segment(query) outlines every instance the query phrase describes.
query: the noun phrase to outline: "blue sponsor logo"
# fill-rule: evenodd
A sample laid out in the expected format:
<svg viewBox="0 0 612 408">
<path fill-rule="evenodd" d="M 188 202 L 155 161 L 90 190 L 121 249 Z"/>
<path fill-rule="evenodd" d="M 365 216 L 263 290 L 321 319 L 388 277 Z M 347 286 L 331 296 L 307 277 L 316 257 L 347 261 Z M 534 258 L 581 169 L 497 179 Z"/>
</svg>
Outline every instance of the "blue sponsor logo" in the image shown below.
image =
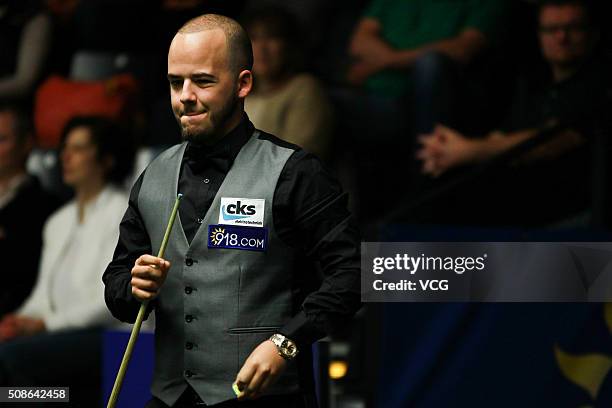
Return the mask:
<svg viewBox="0 0 612 408">
<path fill-rule="evenodd" d="M 208 248 L 220 248 L 259 251 L 265 251 L 267 248 L 267 228 L 226 225 L 208 225 Z"/>
</svg>

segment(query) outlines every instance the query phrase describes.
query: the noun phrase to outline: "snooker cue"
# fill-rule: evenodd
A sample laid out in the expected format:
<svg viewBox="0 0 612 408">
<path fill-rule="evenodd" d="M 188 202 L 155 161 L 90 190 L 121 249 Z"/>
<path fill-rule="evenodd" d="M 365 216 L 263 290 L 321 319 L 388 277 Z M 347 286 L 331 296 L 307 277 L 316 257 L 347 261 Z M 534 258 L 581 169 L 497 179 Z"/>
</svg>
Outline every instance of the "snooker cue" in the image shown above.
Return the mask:
<svg viewBox="0 0 612 408">
<path fill-rule="evenodd" d="M 146 300 L 141 303 L 136 320 L 133 326 L 127 346 L 118 372 L 114 384 L 111 395 L 106 408 L 114 408 L 116 403 L 133 349 L 137 338 L 140 331 L 145 312 L 150 301 Z M 179 193 L 174 204 L 158 254 L 158 258 L 162 258 L 164 254 L 176 216 L 181 199 L 183 195 Z"/>
</svg>

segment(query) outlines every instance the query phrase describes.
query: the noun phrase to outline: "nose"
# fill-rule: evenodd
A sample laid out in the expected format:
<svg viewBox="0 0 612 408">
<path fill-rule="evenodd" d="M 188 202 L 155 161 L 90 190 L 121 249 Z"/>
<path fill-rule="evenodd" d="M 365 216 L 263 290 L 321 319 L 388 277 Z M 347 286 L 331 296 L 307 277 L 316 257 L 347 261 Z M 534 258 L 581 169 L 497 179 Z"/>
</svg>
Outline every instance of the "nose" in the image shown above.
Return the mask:
<svg viewBox="0 0 612 408">
<path fill-rule="evenodd" d="M 558 40 L 560 41 L 564 41 L 567 39 L 568 35 L 568 34 L 567 30 L 563 29 L 559 29 L 556 34 Z"/>
<path fill-rule="evenodd" d="M 181 103 L 186 104 L 194 103 L 196 99 L 195 94 L 192 89 L 192 84 L 191 80 L 186 79 L 183 83 L 183 86 L 181 90 L 180 99 Z"/>
</svg>

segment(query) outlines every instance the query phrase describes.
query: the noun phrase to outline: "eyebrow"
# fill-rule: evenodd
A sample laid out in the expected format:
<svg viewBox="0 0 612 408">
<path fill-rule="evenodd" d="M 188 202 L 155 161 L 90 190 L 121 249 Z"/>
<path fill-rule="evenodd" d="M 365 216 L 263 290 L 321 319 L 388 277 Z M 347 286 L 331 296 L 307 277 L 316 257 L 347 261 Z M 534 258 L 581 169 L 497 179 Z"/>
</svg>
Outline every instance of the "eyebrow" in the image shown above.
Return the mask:
<svg viewBox="0 0 612 408">
<path fill-rule="evenodd" d="M 203 72 L 199 73 L 195 73 L 191 76 L 193 80 L 194 79 L 205 79 L 216 80 L 217 78 L 213 75 L 206 73 Z"/>
<path fill-rule="evenodd" d="M 206 79 L 216 81 L 217 79 L 215 76 L 204 72 L 196 72 L 189 77 L 192 79 Z M 184 77 L 179 75 L 173 74 L 168 74 L 167 76 L 168 80 L 170 80 L 183 79 Z"/>
</svg>

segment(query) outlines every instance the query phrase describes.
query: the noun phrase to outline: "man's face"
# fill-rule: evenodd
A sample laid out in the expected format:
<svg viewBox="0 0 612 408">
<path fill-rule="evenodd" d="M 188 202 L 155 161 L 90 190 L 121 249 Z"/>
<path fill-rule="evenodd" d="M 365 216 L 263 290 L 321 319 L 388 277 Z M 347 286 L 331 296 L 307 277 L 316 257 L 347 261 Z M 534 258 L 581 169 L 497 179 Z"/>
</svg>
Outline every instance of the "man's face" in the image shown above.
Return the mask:
<svg viewBox="0 0 612 408">
<path fill-rule="evenodd" d="M 173 39 L 168 56 L 168 78 L 170 85 L 171 102 L 174 114 L 180 126 L 183 138 L 190 141 L 204 142 L 218 138 L 228 132 L 229 120 L 239 107 L 238 86 L 238 74 L 230 69 L 225 34 L 220 28 L 192 33 L 178 33 Z"/>
<path fill-rule="evenodd" d="M 575 4 L 569 4 L 567 5 L 551 5 L 543 7 L 539 16 L 539 35 L 542 52 L 546 60 L 553 65 L 572 65 L 581 61 L 590 53 L 593 42 L 593 35 L 592 31 L 588 26 L 587 18 L 584 10 L 582 6 Z"/>
<path fill-rule="evenodd" d="M 10 174 L 23 167 L 23 165 L 29 152 L 29 144 L 25 142 L 19 142 L 14 130 L 14 116 L 10 111 L 0 112 L 0 174 Z"/>
</svg>

